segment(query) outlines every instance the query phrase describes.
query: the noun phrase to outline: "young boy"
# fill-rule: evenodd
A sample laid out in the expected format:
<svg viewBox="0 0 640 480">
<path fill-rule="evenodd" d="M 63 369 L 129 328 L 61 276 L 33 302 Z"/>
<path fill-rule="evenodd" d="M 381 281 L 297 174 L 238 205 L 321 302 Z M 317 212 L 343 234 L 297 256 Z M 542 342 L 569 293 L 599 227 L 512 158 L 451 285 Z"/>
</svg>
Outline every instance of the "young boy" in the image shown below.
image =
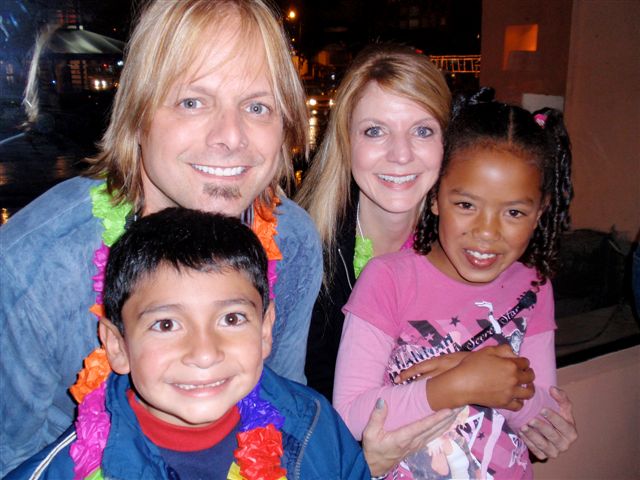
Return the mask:
<svg viewBox="0 0 640 480">
<path fill-rule="evenodd" d="M 262 363 L 271 350 L 271 331 L 274 320 L 274 306 L 269 300 L 266 256 L 257 237 L 237 219 L 174 207 L 137 220 L 111 249 L 106 270 L 104 292 L 105 317 L 100 320 L 99 333 L 112 370 L 103 389 L 89 393 L 79 408 L 79 421 L 54 444 L 19 467 L 6 478 L 97 478 L 130 479 L 280 479 L 370 479 L 369 471 L 359 446 L 328 402 L 309 388 L 280 377 Z"/>
</svg>

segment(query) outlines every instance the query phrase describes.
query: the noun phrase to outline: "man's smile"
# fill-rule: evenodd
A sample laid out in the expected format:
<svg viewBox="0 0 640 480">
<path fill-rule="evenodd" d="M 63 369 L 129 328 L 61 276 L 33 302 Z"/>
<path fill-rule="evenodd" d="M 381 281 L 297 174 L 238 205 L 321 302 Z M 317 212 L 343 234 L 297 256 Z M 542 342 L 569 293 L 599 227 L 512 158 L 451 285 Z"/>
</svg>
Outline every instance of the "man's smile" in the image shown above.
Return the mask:
<svg viewBox="0 0 640 480">
<path fill-rule="evenodd" d="M 247 167 L 240 166 L 230 167 L 212 167 L 201 165 L 196 164 L 192 164 L 193 168 L 201 172 L 206 174 L 218 176 L 227 177 L 239 176 L 247 170 Z"/>
</svg>

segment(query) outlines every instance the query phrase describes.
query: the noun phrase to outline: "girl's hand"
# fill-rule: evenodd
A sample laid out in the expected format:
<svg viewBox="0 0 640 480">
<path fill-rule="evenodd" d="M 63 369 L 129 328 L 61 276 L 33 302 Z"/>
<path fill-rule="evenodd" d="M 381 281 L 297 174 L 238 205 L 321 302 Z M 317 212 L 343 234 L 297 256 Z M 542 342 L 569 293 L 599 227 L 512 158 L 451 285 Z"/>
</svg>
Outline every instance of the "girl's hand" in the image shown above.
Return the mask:
<svg viewBox="0 0 640 480">
<path fill-rule="evenodd" d="M 422 448 L 433 439 L 441 435 L 452 426 L 458 412 L 447 408 L 422 419 L 393 431 L 384 431 L 384 423 L 389 409 L 383 399 L 379 399 L 364 431 L 362 443 L 365 457 L 371 471 L 372 476 L 383 476 L 404 458 Z"/>
<path fill-rule="evenodd" d="M 535 378 L 535 374 L 529 366 L 528 358 L 514 356 L 509 345 L 503 345 L 496 347 L 488 347 L 475 351 L 464 357 L 458 365 L 445 373 L 426 381 L 427 398 L 430 406 L 435 410 L 448 407 L 455 407 L 470 404 L 476 404 L 494 408 L 499 408 L 517 411 L 522 408 L 524 400 L 531 398 L 534 394 L 533 382 Z"/>
<path fill-rule="evenodd" d="M 434 377 L 443 373 L 459 365 L 459 363 L 472 352 L 461 352 L 463 351 L 438 356 L 413 365 L 399 374 L 394 380 L 396 384 L 400 384 L 417 377 L 423 376 Z"/>
<path fill-rule="evenodd" d="M 572 410 L 572 404 L 566 393 L 556 387 L 550 387 L 550 394 L 559 404 L 559 412 L 543 409 L 542 413 L 543 419 L 536 418 L 521 428 L 520 435 L 531 452 L 539 459 L 555 458 L 561 453 L 567 451 L 570 446 L 578 437 Z"/>
</svg>

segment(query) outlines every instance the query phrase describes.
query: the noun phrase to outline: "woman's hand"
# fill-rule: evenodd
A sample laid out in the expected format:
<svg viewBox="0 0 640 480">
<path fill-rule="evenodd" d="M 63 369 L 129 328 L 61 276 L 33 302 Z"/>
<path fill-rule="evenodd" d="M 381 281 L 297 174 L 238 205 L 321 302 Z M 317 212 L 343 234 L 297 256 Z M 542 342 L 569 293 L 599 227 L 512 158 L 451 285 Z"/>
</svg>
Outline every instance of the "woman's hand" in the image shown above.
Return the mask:
<svg viewBox="0 0 640 480">
<path fill-rule="evenodd" d="M 418 450 L 450 428 L 459 411 L 447 409 L 441 410 L 427 417 L 393 431 L 384 431 L 384 423 L 389 409 L 383 399 L 378 400 L 363 434 L 362 444 L 365 457 L 373 476 L 379 476 L 384 475 L 388 472 L 404 458 Z"/>
<path fill-rule="evenodd" d="M 572 410 L 572 404 L 565 392 L 555 387 L 550 387 L 550 394 L 559 404 L 559 412 L 546 409 L 542 410 L 543 419 L 536 418 L 521 428 L 520 435 L 523 440 L 533 455 L 542 460 L 549 458 L 556 458 L 560 453 L 565 452 L 578 437 Z"/>
</svg>

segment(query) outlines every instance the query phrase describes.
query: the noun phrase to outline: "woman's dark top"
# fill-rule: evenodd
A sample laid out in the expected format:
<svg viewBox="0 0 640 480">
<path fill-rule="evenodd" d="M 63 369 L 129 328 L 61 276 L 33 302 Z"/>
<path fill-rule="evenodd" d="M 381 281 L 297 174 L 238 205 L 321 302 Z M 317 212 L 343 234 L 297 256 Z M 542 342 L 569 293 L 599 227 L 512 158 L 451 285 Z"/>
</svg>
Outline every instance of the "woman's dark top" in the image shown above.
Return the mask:
<svg viewBox="0 0 640 480">
<path fill-rule="evenodd" d="M 353 265 L 356 229 L 356 217 L 358 193 L 357 187 L 352 186 L 351 198 L 356 200 L 347 207 L 346 215 L 337 230 L 333 253 L 334 265 L 331 271 L 327 264 L 325 251 L 325 270 L 327 278 L 314 305 L 308 339 L 305 372 L 308 385 L 324 395 L 328 400 L 332 401 L 335 367 L 344 319 L 342 308 L 347 302 L 356 280 Z"/>
</svg>

